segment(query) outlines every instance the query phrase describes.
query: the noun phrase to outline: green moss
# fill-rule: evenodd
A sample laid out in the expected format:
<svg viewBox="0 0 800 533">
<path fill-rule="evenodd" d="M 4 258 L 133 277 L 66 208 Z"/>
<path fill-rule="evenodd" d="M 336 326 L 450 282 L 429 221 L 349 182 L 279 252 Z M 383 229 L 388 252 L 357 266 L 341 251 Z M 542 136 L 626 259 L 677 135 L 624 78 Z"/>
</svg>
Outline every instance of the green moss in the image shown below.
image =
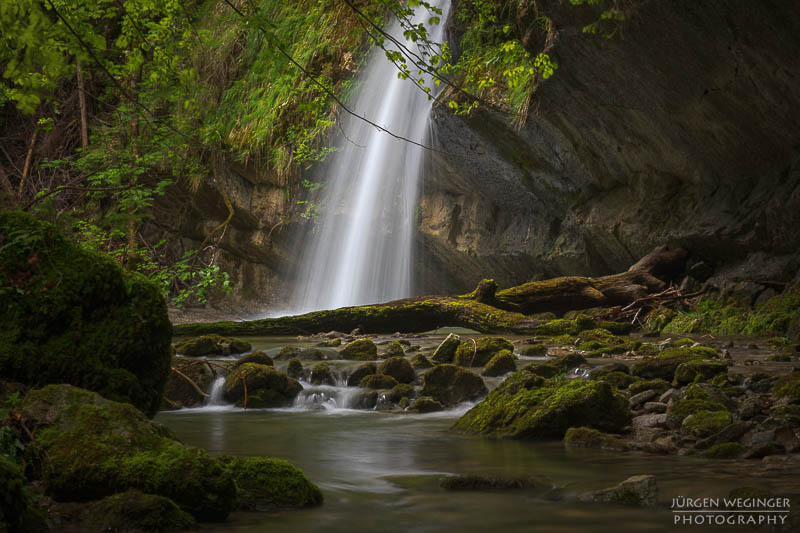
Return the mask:
<svg viewBox="0 0 800 533">
<path fill-rule="evenodd" d="M 25 487 L 25 479 L 19 467 L 5 456 L 0 454 L 0 531 L 27 533 L 36 533 L 47 530 L 43 515 L 34 502 L 32 497 Z"/>
<path fill-rule="evenodd" d="M 613 371 L 615 372 L 604 373 L 592 378 L 608 383 L 616 389 L 626 389 L 634 383 L 641 379 L 619 371 Z"/>
<path fill-rule="evenodd" d="M 728 411 L 723 404 L 709 400 L 682 399 L 673 402 L 667 409 L 668 421 L 674 426 L 678 426 L 690 415 L 704 411 Z"/>
<path fill-rule="evenodd" d="M 633 329 L 633 325 L 629 322 L 600 321 L 596 322 L 596 327 L 604 329 L 616 335 L 626 335 L 630 333 Z"/>
<path fill-rule="evenodd" d="M 443 404 L 437 400 L 429 396 L 421 396 L 415 400 L 413 404 L 409 408 L 409 410 L 421 413 L 425 413 L 441 411 L 445 408 Z"/>
<path fill-rule="evenodd" d="M 656 355 L 659 351 L 659 347 L 655 344 L 644 342 L 635 350 L 638 355 Z"/>
<path fill-rule="evenodd" d="M 402 356 L 404 353 L 404 349 L 402 345 L 397 341 L 392 341 L 387 345 L 386 349 L 386 353 L 391 356 Z"/>
<path fill-rule="evenodd" d="M 744 454 L 746 448 L 741 444 L 737 442 L 727 442 L 723 443 L 717 444 L 706 450 L 700 453 L 701 456 L 709 458 L 730 459 L 736 458 Z"/>
<path fill-rule="evenodd" d="M 23 213 L 2 211 L 0 217 L 0 300 L 0 372 L 6 379 L 37 386 L 49 383 L 69 383 L 98 392 L 107 398 L 131 403 L 153 416 L 159 407 L 170 369 L 172 328 L 168 319 L 165 302 L 158 288 L 139 275 L 125 272 L 111 258 L 83 250 L 68 241 L 52 226 Z"/>
<path fill-rule="evenodd" d="M 543 356 L 547 354 L 548 349 L 546 345 L 542 343 L 535 343 L 535 344 L 524 346 L 520 351 L 521 354 L 527 356 Z"/>
<path fill-rule="evenodd" d="M 246 363 L 254 363 L 269 366 L 274 366 L 274 362 L 270 356 L 266 352 L 262 351 L 255 351 L 239 359 L 234 363 L 234 367 L 236 367 Z"/>
<path fill-rule="evenodd" d="M 704 300 L 691 312 L 679 313 L 663 326 L 663 331 L 670 333 L 710 333 L 714 335 L 759 336 L 785 336 L 800 314 L 800 294 L 786 293 L 775 296 L 760 304 L 753 310 L 730 306 L 723 306 L 711 300 Z"/>
<path fill-rule="evenodd" d="M 560 374 L 566 373 L 579 366 L 586 364 L 586 360 L 581 354 L 570 353 L 565 355 L 549 359 L 545 361 L 531 364 L 525 367 L 526 371 L 546 378 L 550 378 Z"/>
<path fill-rule="evenodd" d="M 681 431 L 695 436 L 699 438 L 704 438 L 712 435 L 720 431 L 732 423 L 732 418 L 729 412 L 722 410 L 712 411 L 702 410 L 690 415 L 685 418 L 681 427 Z"/>
<path fill-rule="evenodd" d="M 717 352 L 712 348 L 701 346 L 694 347 L 670 348 L 663 351 L 657 356 L 644 358 L 634 363 L 632 370 L 632 374 L 647 379 L 652 379 L 657 378 L 666 380 L 671 382 L 679 365 L 688 361 L 712 358 L 717 356 Z"/>
<path fill-rule="evenodd" d="M 330 364 L 326 362 L 321 362 L 312 367 L 310 374 L 310 383 L 317 385 L 323 384 L 330 385 L 335 385 L 336 383 Z"/>
<path fill-rule="evenodd" d="M 224 386 L 224 397 L 227 401 L 232 402 L 239 406 L 244 406 L 245 396 L 245 385 L 247 392 L 247 407 L 255 408 L 278 407 L 290 405 L 297 395 L 302 390 L 302 386 L 295 380 L 269 366 L 252 363 L 246 363 L 233 369 L 226 378 Z"/>
<path fill-rule="evenodd" d="M 371 374 L 363 377 L 360 382 L 360 387 L 376 390 L 381 389 L 392 389 L 399 384 L 397 380 L 389 375 L 377 374 Z"/>
<path fill-rule="evenodd" d="M 214 355 L 224 355 L 239 354 L 249 351 L 253 348 L 250 343 L 243 340 L 214 334 L 210 334 L 183 340 L 174 346 L 176 353 L 188 356 L 195 357 Z"/>
<path fill-rule="evenodd" d="M 592 428 L 584 427 L 573 427 L 568 429 L 564 437 L 564 441 L 565 445 L 573 447 L 591 448 L 608 450 L 621 451 L 629 449 L 626 443 L 620 439 Z"/>
<path fill-rule="evenodd" d="M 654 379 L 650 380 L 642 380 L 636 381 L 629 386 L 628 390 L 631 395 L 634 395 L 649 390 L 655 390 L 662 393 L 669 389 L 670 385 L 667 381 L 660 379 Z"/>
<path fill-rule="evenodd" d="M 779 377 L 772 386 L 771 390 L 774 395 L 779 398 L 785 398 L 791 402 L 796 403 L 800 403 L 800 372 L 793 372 Z"/>
<path fill-rule="evenodd" d="M 399 356 L 394 356 L 382 362 L 377 369 L 377 373 L 393 377 L 395 379 L 400 383 L 412 383 L 416 378 L 416 373 L 413 366 L 411 364 L 405 357 Z"/>
<path fill-rule="evenodd" d="M 377 347 L 373 341 L 368 338 L 355 340 L 345 345 L 339 352 L 343 359 L 351 360 L 372 361 L 377 360 Z"/>
<path fill-rule="evenodd" d="M 298 358 L 294 358 L 289 361 L 286 372 L 288 376 L 294 379 L 301 379 L 304 375 L 304 370 L 302 362 Z"/>
<path fill-rule="evenodd" d="M 728 369 L 724 362 L 715 360 L 693 360 L 680 364 L 676 369 L 674 377 L 677 383 L 683 385 L 694 382 L 702 381 L 706 381 L 718 375 L 727 373 Z"/>
<path fill-rule="evenodd" d="M 516 370 L 516 361 L 511 351 L 503 350 L 494 355 L 490 361 L 485 365 L 482 371 L 482 375 L 487 376 L 500 376 Z"/>
<path fill-rule="evenodd" d="M 310 481 L 300 469 L 284 460 L 258 457 L 222 457 L 221 460 L 231 472 L 237 488 L 236 508 L 242 510 L 270 511 L 278 509 L 295 508 L 320 505 L 324 498 L 319 488 Z"/>
<path fill-rule="evenodd" d="M 433 365 L 429 359 L 422 353 L 418 353 L 413 356 L 410 361 L 412 365 L 415 369 L 424 369 L 431 368 Z"/>
<path fill-rule="evenodd" d="M 91 504 L 87 510 L 88 519 L 87 524 L 97 531 L 149 531 L 158 532 L 189 528 L 196 525 L 193 517 L 179 508 L 173 501 L 166 497 L 143 493 L 137 490 L 129 490 L 122 493 L 112 495 Z"/>
<path fill-rule="evenodd" d="M 580 379 L 566 380 L 545 380 L 524 369 L 515 373 L 502 383 L 483 400 L 456 422 L 453 428 L 462 431 L 522 439 L 561 439 L 569 427 L 584 426 L 606 431 L 620 431 L 630 417 L 627 400 L 614 392 L 607 383 Z"/>
<path fill-rule="evenodd" d="M 581 350 L 587 351 L 589 357 L 599 357 L 605 354 L 620 354 L 635 350 L 642 343 L 629 338 L 624 338 L 616 336 L 606 329 L 596 328 L 581 332 L 579 336 L 583 342 L 577 347 Z"/>
<path fill-rule="evenodd" d="M 478 399 L 487 393 L 486 387 L 481 377 L 474 373 L 455 365 L 443 364 L 430 369 L 423 377 L 423 387 L 420 396 L 428 396 L 447 406 L 457 404 L 464 401 L 470 401 Z"/>
<path fill-rule="evenodd" d="M 512 342 L 500 337 L 484 337 L 475 341 L 471 339 L 460 343 L 454 355 L 453 364 L 466 367 L 480 367 L 486 365 L 494 355 L 504 350 L 512 352 L 514 348 Z"/>
<path fill-rule="evenodd" d="M 658 357 L 666 359 L 681 359 L 685 361 L 701 359 L 713 359 L 719 356 L 718 350 L 705 346 L 691 346 L 689 347 L 675 347 L 667 349 L 661 352 Z"/>
<path fill-rule="evenodd" d="M 690 384 L 687 388 L 683 398 L 689 400 L 710 400 L 710 396 L 702 387 L 697 384 Z"/>
<path fill-rule="evenodd" d="M 409 384 L 400 383 L 393 388 L 391 392 L 391 400 L 395 403 L 400 403 L 404 399 L 409 399 L 415 397 L 415 390 L 413 386 Z"/>
</svg>

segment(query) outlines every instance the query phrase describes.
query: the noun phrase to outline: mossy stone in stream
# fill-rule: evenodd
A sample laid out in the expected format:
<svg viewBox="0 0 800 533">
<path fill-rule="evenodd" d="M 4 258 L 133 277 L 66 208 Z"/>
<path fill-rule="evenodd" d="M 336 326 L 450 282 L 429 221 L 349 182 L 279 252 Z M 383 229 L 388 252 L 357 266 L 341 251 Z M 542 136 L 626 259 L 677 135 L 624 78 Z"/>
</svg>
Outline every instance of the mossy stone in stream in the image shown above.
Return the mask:
<svg viewBox="0 0 800 533">
<path fill-rule="evenodd" d="M 310 374 L 310 382 L 315 385 L 328 385 L 332 386 L 336 384 L 336 381 L 330 364 L 326 362 L 321 362 L 312 367 Z"/>
<path fill-rule="evenodd" d="M 400 403 L 404 399 L 410 399 L 414 398 L 415 394 L 415 390 L 413 386 L 409 384 L 401 383 L 393 388 L 391 392 L 391 398 L 392 402 L 396 403 Z"/>
<path fill-rule="evenodd" d="M 172 329 L 163 297 L 158 287 L 140 275 L 126 272 L 109 257 L 84 250 L 66 239 L 54 226 L 21 212 L 1 211 L 0 216 L 0 355 L 0 374 L 6 379 L 35 386 L 51 383 L 69 383 L 95 391 L 110 399 L 130 402 L 151 417 L 159 408 L 170 369 Z"/>
<path fill-rule="evenodd" d="M 233 366 L 234 368 L 246 363 L 254 363 L 269 366 L 274 366 L 274 361 L 266 352 L 262 351 L 255 351 L 246 355 L 236 361 Z"/>
<path fill-rule="evenodd" d="M 386 354 L 391 357 L 392 356 L 401 356 L 404 354 L 404 350 L 403 346 L 400 342 L 396 341 L 391 341 L 386 347 Z"/>
<path fill-rule="evenodd" d="M 579 335 L 582 343 L 577 346 L 579 350 L 587 351 L 589 357 L 599 357 L 605 354 L 620 354 L 635 350 L 641 345 L 641 342 L 628 338 L 619 337 L 612 334 L 609 330 L 599 328 L 582 331 Z"/>
<path fill-rule="evenodd" d="M 377 359 L 377 347 L 373 341 L 367 337 L 362 339 L 357 339 L 345 345 L 339 352 L 342 359 L 350 360 L 373 361 Z"/>
<path fill-rule="evenodd" d="M 289 377 L 295 379 L 300 379 L 304 377 L 305 373 L 302 362 L 298 358 L 294 358 L 289 361 L 286 372 Z"/>
<path fill-rule="evenodd" d="M 667 409 L 667 425 L 672 428 L 678 429 L 687 417 L 701 411 L 710 411 L 714 412 L 719 411 L 727 411 L 726 407 L 721 403 L 709 400 L 691 399 L 681 399 L 673 402 Z"/>
<path fill-rule="evenodd" d="M 19 466 L 3 455 L 0 455 L 0 531 L 27 533 L 36 533 L 47 530 L 47 526 L 40 510 L 35 504 L 31 495 L 24 486 L 26 481 Z"/>
<path fill-rule="evenodd" d="M 366 376 L 371 375 L 376 373 L 377 369 L 377 365 L 374 363 L 364 363 L 355 369 L 348 377 L 347 382 L 347 386 L 354 387 L 359 386 L 362 380 Z"/>
<path fill-rule="evenodd" d="M 586 360 L 582 355 L 575 353 L 569 353 L 562 356 L 552 358 L 542 362 L 537 363 L 533 363 L 525 367 L 526 371 L 546 378 L 550 378 L 560 374 L 564 374 L 582 365 L 586 364 Z"/>
<path fill-rule="evenodd" d="M 87 517 L 84 525 L 90 527 L 95 531 L 133 531 L 164 532 L 185 529 L 196 525 L 192 516 L 179 508 L 172 500 L 163 496 L 144 493 L 138 490 L 130 490 L 112 495 L 90 504 L 85 513 Z"/>
<path fill-rule="evenodd" d="M 179 358 L 175 357 L 172 365 L 177 371 L 171 372 L 164 391 L 164 404 L 162 408 L 166 410 L 201 405 L 206 399 L 186 378 L 190 379 L 201 391 L 208 391 L 215 377 L 214 371 L 206 361 L 201 359 Z"/>
<path fill-rule="evenodd" d="M 308 479 L 300 469 L 286 461 L 280 459 L 260 457 L 236 457 L 224 456 L 219 459 L 231 472 L 237 488 L 236 510 L 272 511 L 280 509 L 299 508 L 320 505 L 323 501 L 323 495 L 319 488 Z"/>
<path fill-rule="evenodd" d="M 500 337 L 483 337 L 476 341 L 471 339 L 461 342 L 456 351 L 453 358 L 453 364 L 465 367 L 481 367 L 487 364 L 494 355 L 504 350 L 512 352 L 514 348 L 512 342 Z"/>
<path fill-rule="evenodd" d="M 628 392 L 633 395 L 650 390 L 655 390 L 660 394 L 666 391 L 670 388 L 670 383 L 662 379 L 642 380 L 640 379 L 630 384 L 628 388 Z"/>
<path fill-rule="evenodd" d="M 417 398 L 409 408 L 409 410 L 424 413 L 437 412 L 445 409 L 444 405 L 440 402 L 429 396 L 422 396 Z"/>
<path fill-rule="evenodd" d="M 523 369 L 510 376 L 485 398 L 456 422 L 453 429 L 475 433 L 520 439 L 561 439 L 570 427 L 584 426 L 605 431 L 620 431 L 631 418 L 627 400 L 604 382 L 579 379 L 543 379 L 532 374 L 529 370 Z"/>
<path fill-rule="evenodd" d="M 429 396 L 446 406 L 451 406 L 466 401 L 476 400 L 488 392 L 482 378 L 476 374 L 458 366 L 450 364 L 443 364 L 430 369 L 423 377 L 423 386 L 421 396 Z"/>
<path fill-rule="evenodd" d="M 700 455 L 707 458 L 730 459 L 737 458 L 744 454 L 746 448 L 741 444 L 737 442 L 727 442 L 723 443 L 717 444 L 708 449 L 701 452 Z"/>
<path fill-rule="evenodd" d="M 676 369 L 674 379 L 678 384 L 683 385 L 698 381 L 707 381 L 717 375 L 727 373 L 728 367 L 724 362 L 716 360 L 693 360 L 680 364 Z"/>
<path fill-rule="evenodd" d="M 712 359 L 717 357 L 718 353 L 715 349 L 703 346 L 692 346 L 694 347 L 670 348 L 665 350 L 655 357 L 647 357 L 634 363 L 632 370 L 632 374 L 646 379 L 653 379 L 658 378 L 671 382 L 674 378 L 678 366 L 689 361 L 695 360 Z"/>
<path fill-rule="evenodd" d="M 243 406 L 245 399 L 245 383 L 247 391 L 247 407 L 255 408 L 278 407 L 289 405 L 303 388 L 295 379 L 289 378 L 285 373 L 280 372 L 269 366 L 252 363 L 246 363 L 234 369 L 226 378 L 224 389 L 224 397 L 226 401 L 234 403 L 239 406 Z"/>
<path fill-rule="evenodd" d="M 683 421 L 681 425 L 681 432 L 700 438 L 704 438 L 712 435 L 720 431 L 732 423 L 732 419 L 731 414 L 726 411 L 712 411 L 702 410 L 688 416 Z"/>
<path fill-rule="evenodd" d="M 396 379 L 390 376 L 381 374 L 372 374 L 364 377 L 362 379 L 359 386 L 365 388 L 376 390 L 385 389 L 392 389 L 399 383 Z"/>
<path fill-rule="evenodd" d="M 641 379 L 619 371 L 613 371 L 615 372 L 604 373 L 595 378 L 594 376 L 591 378 L 608 383 L 614 388 L 622 390 L 627 388 L 634 383 Z"/>
<path fill-rule="evenodd" d="M 377 373 L 393 377 L 395 379 L 400 383 L 412 383 L 416 378 L 416 373 L 412 365 L 405 357 L 399 356 L 394 356 L 382 362 L 378 367 Z"/>
<path fill-rule="evenodd" d="M 590 448 L 617 451 L 623 451 L 629 449 L 629 446 L 623 441 L 617 437 L 602 432 L 592 428 L 584 427 L 572 427 L 567 430 L 564 436 L 564 444 L 570 447 Z"/>
<path fill-rule="evenodd" d="M 784 375 L 778 378 L 772 386 L 771 390 L 774 395 L 779 398 L 784 398 L 790 402 L 795 403 L 800 403 L 800 372 L 795 371 Z"/>
<path fill-rule="evenodd" d="M 419 353 L 414 355 L 411 359 L 411 365 L 416 369 L 424 369 L 431 368 L 433 365 L 423 353 Z"/>
<path fill-rule="evenodd" d="M 234 355 L 250 351 L 252 347 L 250 343 L 240 339 L 228 337 L 224 337 L 214 334 L 210 334 L 202 336 L 188 339 L 182 341 L 175 346 L 175 351 L 179 354 L 193 357 L 197 357 L 213 355 Z"/>
<path fill-rule="evenodd" d="M 456 352 L 460 344 L 460 336 L 453 333 L 450 333 L 439 345 L 433 352 L 432 359 L 435 363 L 443 364 L 444 363 L 451 363 Z"/>
<path fill-rule="evenodd" d="M 548 349 L 546 345 L 538 342 L 524 347 L 520 349 L 520 354 L 527 356 L 543 356 L 547 354 Z"/>
<path fill-rule="evenodd" d="M 46 463 L 39 467 L 45 492 L 60 501 L 87 501 L 134 489 L 166 497 L 199 520 L 220 521 L 227 517 L 235 498 L 235 485 L 230 473 L 222 464 L 199 449 L 184 446 L 175 440 L 166 428 L 150 421 L 139 411 L 130 405 L 106 400 L 95 393 L 67 385 L 50 385 L 45 388 L 28 392 L 18 411 L 31 422 L 36 440 L 46 456 Z"/>
<path fill-rule="evenodd" d="M 485 365 L 481 373 L 484 376 L 494 377 L 503 375 L 516 370 L 516 365 L 515 358 L 511 352 L 507 350 L 502 350 L 494 355 L 490 361 Z"/>
</svg>

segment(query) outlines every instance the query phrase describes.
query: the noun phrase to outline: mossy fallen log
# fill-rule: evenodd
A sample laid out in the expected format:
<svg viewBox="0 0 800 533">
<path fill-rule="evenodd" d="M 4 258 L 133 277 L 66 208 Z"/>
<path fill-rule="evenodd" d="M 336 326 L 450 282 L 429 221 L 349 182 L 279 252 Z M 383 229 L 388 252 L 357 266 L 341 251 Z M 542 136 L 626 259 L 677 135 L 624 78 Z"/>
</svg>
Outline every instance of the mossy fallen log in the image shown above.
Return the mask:
<svg viewBox="0 0 800 533">
<path fill-rule="evenodd" d="M 350 331 L 357 328 L 370 333 L 383 333 L 425 331 L 447 326 L 465 327 L 486 333 L 514 331 L 517 324 L 522 324 L 526 317 L 520 313 L 498 309 L 480 302 L 458 298 L 432 296 L 405 299 L 375 305 L 348 307 L 332 310 L 311 312 L 301 315 L 236 322 L 230 321 L 207 323 L 182 324 L 174 327 L 175 335 L 197 335 L 213 333 L 227 335 L 286 335 L 309 334 L 327 331 Z"/>
</svg>

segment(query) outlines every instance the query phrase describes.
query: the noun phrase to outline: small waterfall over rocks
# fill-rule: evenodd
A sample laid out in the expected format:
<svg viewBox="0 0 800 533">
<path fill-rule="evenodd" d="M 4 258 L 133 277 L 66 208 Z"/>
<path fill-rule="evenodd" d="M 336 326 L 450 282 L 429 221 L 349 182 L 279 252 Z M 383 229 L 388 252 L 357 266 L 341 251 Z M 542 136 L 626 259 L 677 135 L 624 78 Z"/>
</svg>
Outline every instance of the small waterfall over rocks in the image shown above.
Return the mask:
<svg viewBox="0 0 800 533">
<path fill-rule="evenodd" d="M 323 212 L 310 239 L 306 242 L 296 286 L 292 312 L 297 313 L 380 302 L 410 296 L 412 288 L 412 254 L 417 213 L 417 194 L 422 171 L 424 148 L 393 137 L 358 119 L 348 116 L 342 121 L 342 130 L 346 135 L 339 144 L 339 150 L 331 156 L 322 204 Z M 423 144 L 427 143 L 429 130 L 428 118 L 432 102 L 425 93 L 410 80 L 399 80 L 397 68 L 385 57 L 383 50 L 377 49 L 372 54 L 362 75 L 360 87 L 350 105 L 354 111 L 393 133 Z M 441 22 L 429 28 L 430 39 L 441 43 L 450 4 L 449 0 L 433 0 L 432 4 L 442 9 Z M 423 8 L 418 8 L 414 24 L 427 23 L 434 14 Z M 387 31 L 402 42 L 403 30 L 398 20 Z M 406 40 L 407 47 L 413 49 L 417 46 Z"/>
</svg>

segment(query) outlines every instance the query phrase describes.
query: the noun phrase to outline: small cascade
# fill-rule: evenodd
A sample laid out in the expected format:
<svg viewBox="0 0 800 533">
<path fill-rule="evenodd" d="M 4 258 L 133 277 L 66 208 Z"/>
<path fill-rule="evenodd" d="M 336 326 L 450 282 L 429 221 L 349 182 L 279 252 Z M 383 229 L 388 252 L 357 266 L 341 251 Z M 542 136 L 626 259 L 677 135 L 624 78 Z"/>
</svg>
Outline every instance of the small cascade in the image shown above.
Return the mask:
<svg viewBox="0 0 800 533">
<path fill-rule="evenodd" d="M 209 398 L 205 401 L 205 406 L 218 406 L 225 405 L 223 402 L 223 393 L 224 389 L 225 377 L 217 377 L 212 384 L 211 390 L 209 394 Z"/>
<path fill-rule="evenodd" d="M 320 385 L 312 385 L 307 383 L 303 383 L 304 389 L 296 398 L 292 407 L 297 410 L 310 411 L 320 410 L 331 411 L 356 408 L 357 401 L 362 390 L 355 387 Z"/>
</svg>

